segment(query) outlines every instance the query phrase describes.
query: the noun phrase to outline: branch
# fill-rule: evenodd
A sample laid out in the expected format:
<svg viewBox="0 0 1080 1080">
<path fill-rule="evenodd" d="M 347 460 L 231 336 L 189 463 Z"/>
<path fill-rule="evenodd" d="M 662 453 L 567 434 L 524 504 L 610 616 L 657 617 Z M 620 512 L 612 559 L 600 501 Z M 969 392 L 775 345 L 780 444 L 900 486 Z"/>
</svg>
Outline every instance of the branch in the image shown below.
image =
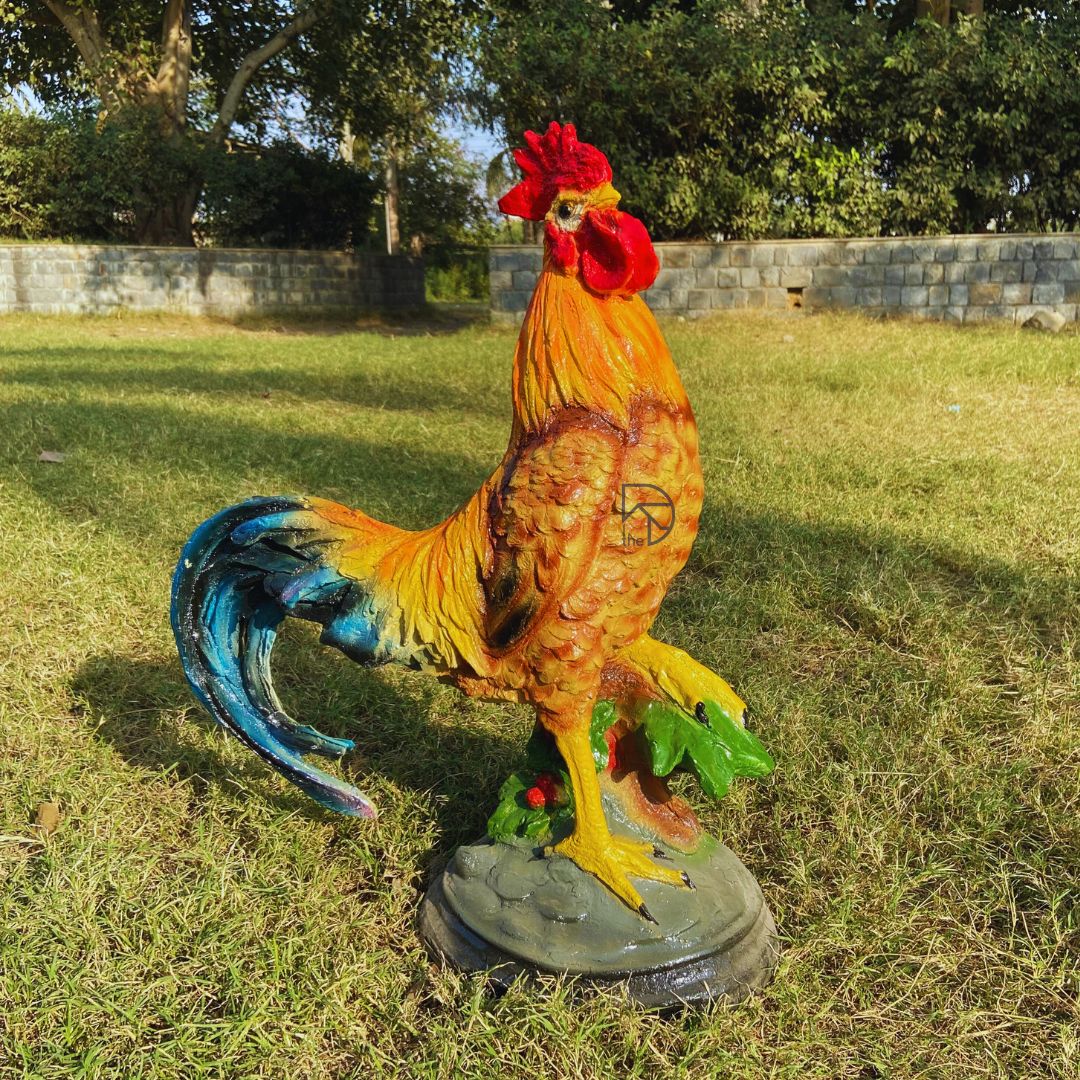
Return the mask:
<svg viewBox="0 0 1080 1080">
<path fill-rule="evenodd" d="M 84 61 L 93 75 L 104 59 L 104 45 L 96 13 L 89 9 L 76 9 L 64 0 L 44 0 L 46 6 L 61 24 L 75 43 Z"/>
<path fill-rule="evenodd" d="M 284 28 L 246 56 L 233 77 L 224 98 L 219 115 L 210 133 L 209 139 L 212 144 L 220 145 L 232 124 L 244 92 L 251 78 L 259 68 L 290 45 L 292 41 L 315 25 L 322 13 L 316 6 L 312 6 L 297 16 Z"/>
</svg>

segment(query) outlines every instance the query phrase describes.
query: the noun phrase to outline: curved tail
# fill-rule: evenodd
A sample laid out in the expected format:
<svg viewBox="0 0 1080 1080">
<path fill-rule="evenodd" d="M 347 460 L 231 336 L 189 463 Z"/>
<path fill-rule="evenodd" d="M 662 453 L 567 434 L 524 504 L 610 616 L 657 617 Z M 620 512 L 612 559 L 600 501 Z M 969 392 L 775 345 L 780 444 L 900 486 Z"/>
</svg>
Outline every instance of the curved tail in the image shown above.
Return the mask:
<svg viewBox="0 0 1080 1080">
<path fill-rule="evenodd" d="M 279 772 L 321 804 L 349 815 L 375 817 L 375 807 L 359 790 L 307 762 L 302 755 L 311 752 L 336 759 L 353 747 L 352 741 L 324 736 L 312 728 L 297 724 L 284 713 L 273 687 L 269 662 L 279 624 L 288 614 L 318 622 L 325 628 L 321 639 L 360 661 L 376 662 L 379 634 L 369 596 L 357 582 L 337 572 L 329 556 L 348 534 L 318 514 L 307 499 L 286 496 L 253 499 L 222 511 L 202 524 L 185 545 L 173 578 L 171 620 L 184 671 L 196 695 L 214 717 Z"/>
</svg>

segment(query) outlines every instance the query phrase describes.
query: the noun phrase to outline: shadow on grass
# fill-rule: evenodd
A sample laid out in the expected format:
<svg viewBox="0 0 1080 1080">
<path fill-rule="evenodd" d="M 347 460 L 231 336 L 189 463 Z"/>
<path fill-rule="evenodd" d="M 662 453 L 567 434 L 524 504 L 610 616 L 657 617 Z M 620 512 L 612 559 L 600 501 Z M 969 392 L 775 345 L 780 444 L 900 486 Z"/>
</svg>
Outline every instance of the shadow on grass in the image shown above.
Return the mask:
<svg viewBox="0 0 1080 1080">
<path fill-rule="evenodd" d="M 191 389 L 207 393 L 256 392 L 247 373 L 186 368 L 182 363 L 142 371 L 132 364 L 140 350 L 88 349 L 106 365 L 119 354 L 126 358 L 122 370 L 92 369 L 94 364 L 44 364 L 14 373 L 10 378 L 30 384 L 97 385 L 117 393 L 109 402 L 77 400 L 11 403 L 5 410 L 5 428 L 14 464 L 27 461 L 23 477 L 42 499 L 84 521 L 88 515 L 120 533 L 147 536 L 145 491 L 130 481 L 139 475 L 150 484 L 167 475 L 172 498 L 181 505 L 188 501 L 175 473 L 189 464 L 202 482 L 208 474 L 225 487 L 235 486 L 235 477 L 255 473 L 269 477 L 242 495 L 294 492 L 341 500 L 408 529 L 434 525 L 470 497 L 498 461 L 496 453 L 453 451 L 435 437 L 405 446 L 367 427 L 358 415 L 355 434 L 295 430 L 288 410 L 276 411 L 270 402 L 266 414 L 192 413 L 182 401 L 153 404 L 125 399 L 122 390 L 132 387 Z M 881 527 L 864 529 L 788 518 L 772 513 L 752 514 L 709 498 L 689 573 L 723 577 L 722 567 L 737 566 L 742 579 L 787 577 L 808 593 L 808 605 L 824 604 L 831 618 L 857 632 L 877 633 L 874 614 L 851 599 L 856 584 L 874 590 L 880 580 L 910 579 L 918 595 L 970 609 L 994 612 L 1001 621 L 1035 623 L 1044 637 L 1054 641 L 1077 608 L 1076 578 L 972 554 L 942 542 L 906 538 Z M 392 385 L 361 371 L 334 379 L 299 371 L 267 369 L 266 378 L 309 400 L 322 394 L 345 402 L 351 385 L 355 402 L 404 409 L 466 408 L 473 401 L 461 390 L 408 379 Z M 39 449 L 65 449 L 70 457 L 61 469 L 32 463 Z M 770 615 L 753 610 L 734 614 L 741 620 L 769 623 Z"/>
<path fill-rule="evenodd" d="M 979 555 L 947 542 L 905 537 L 881 526 L 860 527 L 813 522 L 770 513 L 752 515 L 707 498 L 698 542 L 682 583 L 683 588 L 699 576 L 721 583 L 733 575 L 746 596 L 750 586 L 786 582 L 798 606 L 818 610 L 851 634 L 868 636 L 893 647 L 903 647 L 902 628 L 888 628 L 889 609 L 902 610 L 915 601 L 926 611 L 946 609 L 962 615 L 972 628 L 1026 628 L 1051 648 L 1069 642 L 1080 611 L 1080 581 L 1073 575 Z M 741 623 L 773 630 L 777 619 L 766 610 L 745 603 L 737 614 Z"/>
<path fill-rule="evenodd" d="M 486 326 L 490 324 L 491 305 L 486 301 L 429 301 L 421 308 L 394 311 L 370 312 L 351 317 L 317 312 L 308 317 L 291 313 L 281 316 L 255 314 L 230 318 L 210 318 L 210 322 L 246 330 L 275 332 L 290 335 L 332 336 L 337 334 L 362 332 L 388 336 L 446 336 L 476 325 Z"/>
<path fill-rule="evenodd" d="M 272 399 L 274 394 L 291 395 L 311 404 L 328 403 L 402 412 L 448 410 L 471 416 L 508 416 L 504 391 L 496 402 L 495 395 L 472 393 L 434 358 L 427 376 L 422 379 L 402 368 L 376 373 L 358 366 L 335 374 L 302 365 L 244 368 L 212 367 L 205 358 L 188 363 L 172 349 L 122 346 L 6 348 L 4 356 L 14 369 L 5 378 L 14 385 L 92 389 L 119 395 L 133 392 L 248 396 L 252 399 Z M 501 373 L 509 378 L 509 361 Z"/>
<path fill-rule="evenodd" d="M 428 854 L 432 860 L 482 832 L 503 779 L 519 762 L 521 746 L 532 724 L 507 713 L 507 737 L 469 728 L 467 718 L 451 725 L 431 721 L 433 684 L 421 677 L 409 680 L 408 692 L 402 693 L 383 679 L 318 646 L 292 642 L 282 666 L 289 669 L 279 688 L 291 713 L 329 735 L 354 739 L 358 747 L 338 761 L 312 757 L 312 762 L 363 788 L 372 774 L 383 777 L 397 788 L 438 796 L 432 802 L 439 842 Z M 225 733 L 196 702 L 182 674 L 178 660 L 140 659 L 104 652 L 86 660 L 72 681 L 72 691 L 100 721 L 96 735 L 111 745 L 129 765 L 188 782 L 201 801 L 214 786 L 236 792 L 238 785 L 287 811 L 322 821 L 336 816 L 293 788 L 280 791 L 268 782 L 274 771 L 253 753 L 239 767 L 227 760 Z M 197 732 L 222 732 L 222 739 L 209 745 Z M 374 800 L 386 811 L 386 794 Z M 521 740 L 511 738 L 517 726 Z"/>
<path fill-rule="evenodd" d="M 77 323 L 95 329 L 105 328 L 116 336 L 167 334 L 174 336 L 181 334 L 196 338 L 235 331 L 303 337 L 324 337 L 361 333 L 391 337 L 451 336 L 473 326 L 487 327 L 491 326 L 491 307 L 487 300 L 463 301 L 429 300 L 422 306 L 397 310 L 369 310 L 350 314 L 330 309 L 225 315 L 190 315 L 155 311 L 49 316 L 20 312 L 11 316 L 12 320 L 24 320 L 29 324 L 49 322 L 69 326 Z"/>
<path fill-rule="evenodd" d="M 199 417 L 177 407 L 126 402 L 122 398 L 109 404 L 82 401 L 16 403 L 4 410 L 9 453 L 28 460 L 23 477 L 41 498 L 64 512 L 84 517 L 89 513 L 107 527 L 145 535 L 147 504 L 136 478 L 152 483 L 164 476 L 179 503 L 189 502 L 177 473 L 187 464 L 203 483 L 208 474 L 226 483 L 246 474 L 272 470 L 272 478 L 245 494 L 300 493 L 351 502 L 409 528 L 432 526 L 473 495 L 496 461 L 481 462 L 453 453 L 433 438 L 424 450 L 367 434 L 358 422 L 355 435 L 297 432 L 283 415 L 279 427 L 272 414 L 262 423 L 237 418 Z M 69 457 L 61 469 L 33 462 L 40 449 L 63 448 Z"/>
<path fill-rule="evenodd" d="M 762 882 L 782 881 L 791 846 L 776 822 L 787 797 L 798 822 L 810 806 L 823 822 L 831 819 L 849 796 L 842 776 L 869 769 L 878 780 L 863 789 L 859 802 L 869 818 L 892 814 L 905 780 L 879 780 L 923 773 L 928 779 L 904 796 L 904 812 L 924 835 L 984 837 L 990 829 L 1016 852 L 1037 851 L 1048 866 L 1065 865 L 1074 855 L 1066 835 L 1056 836 L 1039 814 L 1016 814 L 1012 792 L 1018 786 L 1038 789 L 1036 801 L 1067 808 L 1076 782 L 1066 769 L 1052 768 L 1052 748 L 1018 744 L 1009 722 L 1022 722 L 1031 705 L 1025 703 L 1038 678 L 1024 669 L 1041 664 L 1051 680 L 1077 642 L 1080 582 L 894 536 L 882 530 L 826 527 L 769 515 L 750 516 L 712 506 L 700 547 L 665 609 L 661 638 L 692 637 L 695 622 L 704 617 L 715 642 L 729 628 L 736 642 L 722 671 L 750 701 L 754 729 L 779 760 L 777 780 L 754 787 L 753 808 L 759 831 L 753 838 Z M 359 750 L 327 768 L 365 787 L 362 775 L 379 775 L 401 790 L 430 794 L 438 839 L 423 859 L 428 874 L 450 850 L 480 833 L 504 777 L 517 765 L 531 724 L 523 712 L 507 708 L 498 734 L 472 727 L 470 702 L 447 695 L 423 676 L 387 679 L 314 644 L 312 628 L 290 623 L 276 669 L 289 714 L 332 736 L 354 738 Z M 105 652 L 84 663 L 71 688 L 101 720 L 98 732 L 129 764 L 189 781 L 197 792 L 242 787 L 288 811 L 324 821 L 328 813 L 301 794 L 268 782 L 272 772 L 252 754 L 240 766 L 222 743 L 193 737 L 197 725 L 214 726 L 194 701 L 174 659 L 142 660 Z M 922 734 L 927 707 L 962 694 L 961 711 L 925 746 Z M 963 647 L 979 670 L 950 674 L 946 654 Z M 801 700 L 814 710 L 814 721 L 791 726 L 783 711 Z M 749 682 L 768 687 L 766 710 L 759 714 Z M 912 849 L 909 857 L 919 866 L 926 853 Z M 698 652 L 698 659 L 712 668 L 716 657 Z"/>
</svg>

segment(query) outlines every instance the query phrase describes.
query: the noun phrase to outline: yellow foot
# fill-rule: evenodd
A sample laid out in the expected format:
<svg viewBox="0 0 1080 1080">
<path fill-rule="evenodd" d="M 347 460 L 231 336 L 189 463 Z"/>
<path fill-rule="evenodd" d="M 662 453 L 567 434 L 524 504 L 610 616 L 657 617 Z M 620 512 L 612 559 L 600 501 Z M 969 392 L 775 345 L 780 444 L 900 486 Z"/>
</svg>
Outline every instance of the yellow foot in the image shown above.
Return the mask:
<svg viewBox="0 0 1080 1080">
<path fill-rule="evenodd" d="M 687 873 L 675 869 L 659 866 L 649 857 L 668 858 L 652 844 L 609 836 L 600 841 L 572 834 L 548 851 L 563 855 L 572 860 L 579 868 L 595 876 L 621 900 L 647 920 L 656 922 L 637 891 L 628 880 L 630 876 L 690 888 L 695 888 Z"/>
<path fill-rule="evenodd" d="M 699 702 L 715 701 L 737 722 L 744 724 L 746 705 L 725 680 L 696 661 L 683 651 L 656 640 L 646 635 L 627 648 L 621 656 L 644 671 L 647 676 L 665 694 L 693 715 Z"/>
</svg>

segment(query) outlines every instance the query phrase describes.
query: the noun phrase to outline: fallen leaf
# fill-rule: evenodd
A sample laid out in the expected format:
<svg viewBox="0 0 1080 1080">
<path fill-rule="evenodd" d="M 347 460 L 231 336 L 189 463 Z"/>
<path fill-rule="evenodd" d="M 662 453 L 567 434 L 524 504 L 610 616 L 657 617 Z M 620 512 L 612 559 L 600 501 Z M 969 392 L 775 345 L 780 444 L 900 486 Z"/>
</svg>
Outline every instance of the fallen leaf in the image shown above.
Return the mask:
<svg viewBox="0 0 1080 1080">
<path fill-rule="evenodd" d="M 44 835 L 48 836 L 55 832 L 61 821 L 61 816 L 59 804 L 55 802 L 41 802 L 37 809 L 35 825 Z"/>
<path fill-rule="evenodd" d="M 67 455 L 62 452 L 45 450 L 41 452 L 37 460 L 44 463 L 61 463 L 65 461 Z"/>
</svg>

